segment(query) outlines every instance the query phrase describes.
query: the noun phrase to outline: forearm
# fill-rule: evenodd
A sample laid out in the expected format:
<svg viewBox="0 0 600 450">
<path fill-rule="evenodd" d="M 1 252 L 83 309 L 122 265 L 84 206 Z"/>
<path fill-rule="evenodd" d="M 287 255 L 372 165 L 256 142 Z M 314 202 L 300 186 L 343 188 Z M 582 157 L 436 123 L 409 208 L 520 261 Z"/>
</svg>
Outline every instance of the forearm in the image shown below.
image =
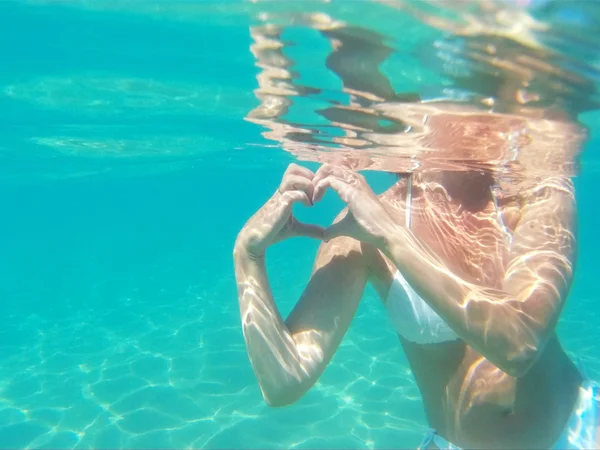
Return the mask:
<svg viewBox="0 0 600 450">
<path fill-rule="evenodd" d="M 250 360 L 265 399 L 271 405 L 280 405 L 294 402 L 301 395 L 302 387 L 306 381 L 307 375 L 302 365 L 295 342 L 274 302 L 267 276 L 264 257 L 253 257 L 240 245 L 236 245 L 234 252 L 234 261 L 242 328 Z"/>
<path fill-rule="evenodd" d="M 498 367 L 512 375 L 520 375 L 528 369 L 536 355 L 539 345 L 536 339 L 531 318 L 523 309 L 525 303 L 503 291 L 469 283 L 453 273 L 438 257 L 409 230 L 403 227 L 395 227 L 381 250 L 397 267 L 413 288 L 450 327 L 465 341 Z"/>
</svg>

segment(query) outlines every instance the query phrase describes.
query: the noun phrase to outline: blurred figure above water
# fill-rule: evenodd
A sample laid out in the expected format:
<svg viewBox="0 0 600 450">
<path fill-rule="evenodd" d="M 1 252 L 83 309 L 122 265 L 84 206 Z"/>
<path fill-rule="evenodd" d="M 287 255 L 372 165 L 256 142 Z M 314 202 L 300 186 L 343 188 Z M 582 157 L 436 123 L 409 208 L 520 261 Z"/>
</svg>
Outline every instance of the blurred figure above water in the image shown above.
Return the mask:
<svg viewBox="0 0 600 450">
<path fill-rule="evenodd" d="M 322 13 L 261 15 L 263 23 L 250 29 L 253 42 L 251 50 L 261 71 L 255 93 L 261 104 L 247 115 L 247 119 L 266 128 L 265 135 L 302 160 L 336 163 L 358 170 L 365 169 L 404 173 L 426 170 L 471 170 L 486 159 L 486 169 L 494 170 L 504 188 L 517 187 L 528 179 L 540 178 L 553 173 L 577 174 L 578 155 L 587 133 L 578 120 L 579 114 L 599 108 L 600 98 L 595 82 L 600 78 L 600 69 L 588 58 L 580 57 L 582 43 L 567 40 L 571 35 L 565 27 L 560 37 L 550 24 L 534 16 L 533 11 L 548 15 L 556 1 L 538 4 L 535 10 L 526 9 L 513 2 L 444 2 L 441 10 L 438 2 L 410 2 L 398 0 L 381 0 L 391 15 L 412 16 L 443 32 L 439 39 L 420 42 L 412 48 L 395 48 L 395 38 L 362 26 L 346 23 Z M 323 63 L 314 57 L 314 64 L 322 64 L 342 82 L 338 96 L 318 87 L 299 84 L 299 68 L 289 50 L 303 43 L 286 40 L 286 33 L 295 28 L 313 29 L 329 42 L 331 50 Z M 395 89 L 394 76 L 383 69 L 389 60 L 402 55 L 427 67 L 442 77 L 443 82 L 405 91 Z M 304 122 L 290 117 L 301 97 L 314 102 L 313 114 L 318 120 Z M 558 40 L 562 45 L 547 46 L 543 43 Z M 579 52 L 565 52 L 568 43 Z M 457 156 L 455 148 L 463 149 Z"/>
</svg>

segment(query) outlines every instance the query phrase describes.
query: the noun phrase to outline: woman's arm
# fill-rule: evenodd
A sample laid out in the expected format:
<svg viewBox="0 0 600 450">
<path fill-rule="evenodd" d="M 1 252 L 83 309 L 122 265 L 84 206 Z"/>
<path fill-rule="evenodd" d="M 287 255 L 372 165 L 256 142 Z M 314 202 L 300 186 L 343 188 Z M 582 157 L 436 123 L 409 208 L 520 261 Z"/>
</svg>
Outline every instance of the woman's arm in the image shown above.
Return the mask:
<svg viewBox="0 0 600 450">
<path fill-rule="evenodd" d="M 314 271 L 307 286 L 289 317 L 285 320 L 281 317 L 272 295 L 266 270 L 264 257 L 256 258 L 249 255 L 242 244 L 237 245 L 234 252 L 235 270 L 243 332 L 250 360 L 265 400 L 271 406 L 283 406 L 295 402 L 316 382 L 337 349 L 350 324 L 362 296 L 368 277 L 368 270 L 359 242 L 347 237 L 341 237 L 322 245 L 316 259 Z"/>
<path fill-rule="evenodd" d="M 547 180 L 525 198 L 520 220 L 514 231 L 510 257 L 501 289 L 495 289 L 467 282 L 452 272 L 439 257 L 408 229 L 395 223 L 370 189 L 361 175 L 338 167 L 324 165 L 317 172 L 314 179 L 315 188 L 313 199 L 317 201 L 328 187 L 334 189 L 349 206 L 349 215 L 325 231 L 325 239 L 343 235 L 371 243 L 385 254 L 403 274 L 413 288 L 452 328 L 460 337 L 503 371 L 516 377 L 524 375 L 541 354 L 547 341 L 552 335 L 570 289 L 576 257 L 576 208 L 573 184 L 567 179 Z"/>
<path fill-rule="evenodd" d="M 570 289 L 576 256 L 576 209 L 572 184 L 560 185 L 548 185 L 536 191 L 521 211 L 521 218 L 514 231 L 510 255 L 501 289 L 493 289 L 467 282 L 454 274 L 422 243 L 408 229 L 397 227 L 381 250 L 396 264 L 411 285 L 453 329 L 463 339 L 506 373 L 521 377 L 535 362 L 554 331 Z"/>
<path fill-rule="evenodd" d="M 331 240 L 320 247 L 309 283 L 289 317 L 285 321 L 281 316 L 272 295 L 266 270 L 265 253 L 270 245 L 293 236 L 306 236 L 321 239 L 323 230 L 316 226 L 301 224 L 291 214 L 293 203 L 302 202 L 309 206 L 313 188 L 312 179 L 314 174 L 308 169 L 292 164 L 288 169 L 277 192 L 246 224 L 237 238 L 234 250 L 234 262 L 243 332 L 250 360 L 265 399 L 270 406 L 283 406 L 298 400 L 316 381 L 337 349 L 354 315 L 363 293 L 369 274 L 361 243 L 351 238 L 343 237 Z"/>
</svg>

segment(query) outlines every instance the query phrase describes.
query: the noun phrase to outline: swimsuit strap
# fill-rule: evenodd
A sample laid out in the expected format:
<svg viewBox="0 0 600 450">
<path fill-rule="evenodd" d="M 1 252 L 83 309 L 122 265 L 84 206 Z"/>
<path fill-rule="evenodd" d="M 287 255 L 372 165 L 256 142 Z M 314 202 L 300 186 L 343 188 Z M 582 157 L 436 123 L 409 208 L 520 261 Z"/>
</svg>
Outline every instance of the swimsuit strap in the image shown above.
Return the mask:
<svg viewBox="0 0 600 450">
<path fill-rule="evenodd" d="M 492 199 L 496 212 L 498 221 L 505 232 L 510 245 L 512 243 L 512 234 L 509 229 L 506 225 L 502 217 L 496 193 L 501 189 L 497 184 L 490 187 L 490 191 Z"/>
<path fill-rule="evenodd" d="M 405 226 L 410 229 L 411 219 L 411 215 L 412 193 L 412 178 L 413 176 L 411 172 L 408 176 L 407 185 L 406 197 L 405 214 Z"/>
</svg>

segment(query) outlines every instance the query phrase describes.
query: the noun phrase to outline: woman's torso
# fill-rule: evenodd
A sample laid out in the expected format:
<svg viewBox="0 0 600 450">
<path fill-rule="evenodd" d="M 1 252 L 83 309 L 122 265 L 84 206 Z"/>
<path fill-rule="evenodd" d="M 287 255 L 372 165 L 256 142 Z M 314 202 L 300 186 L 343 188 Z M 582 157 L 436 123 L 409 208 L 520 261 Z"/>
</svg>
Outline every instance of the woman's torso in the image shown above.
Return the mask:
<svg viewBox="0 0 600 450">
<path fill-rule="evenodd" d="M 429 344 L 418 344 L 400 338 L 423 398 L 425 410 L 429 423 L 438 433 L 457 446 L 468 448 L 549 448 L 560 435 L 576 401 L 581 375 L 554 337 L 548 344 L 534 367 L 523 377 L 516 379 L 505 374 L 461 340 Z M 432 249 L 454 273 L 470 281 L 500 288 L 510 250 L 510 232 L 518 224 L 520 203 L 516 200 L 502 202 L 491 196 L 488 202 L 471 211 L 449 204 L 444 192 L 436 188 L 417 189 L 413 187 L 410 205 L 410 220 L 412 232 Z M 407 183 L 405 179 L 380 196 L 382 202 L 399 223 L 405 224 Z M 393 264 L 381 257 L 374 271 L 376 275 L 373 282 L 382 299 L 386 301 L 396 270 Z"/>
</svg>

